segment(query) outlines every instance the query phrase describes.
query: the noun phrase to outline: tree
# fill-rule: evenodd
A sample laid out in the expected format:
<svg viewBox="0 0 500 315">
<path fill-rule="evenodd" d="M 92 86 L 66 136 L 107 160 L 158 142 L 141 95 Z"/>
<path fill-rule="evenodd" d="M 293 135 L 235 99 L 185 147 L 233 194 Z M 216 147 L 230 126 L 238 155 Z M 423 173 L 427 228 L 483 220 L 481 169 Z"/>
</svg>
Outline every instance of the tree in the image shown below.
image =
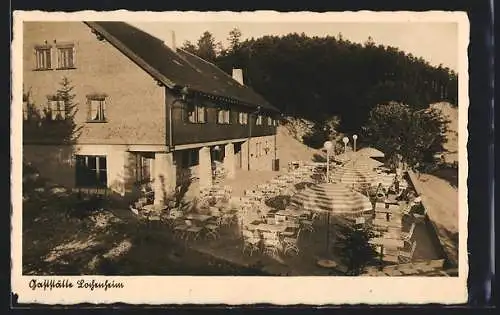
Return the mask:
<svg viewBox="0 0 500 315">
<path fill-rule="evenodd" d="M 37 142 L 48 142 L 60 144 L 72 144 L 76 141 L 80 134 L 80 127 L 75 123 L 74 118 L 77 112 L 77 108 L 78 104 L 74 102 L 75 95 L 73 91 L 74 88 L 67 77 L 63 77 L 60 83 L 60 87 L 56 92 L 52 101 L 61 102 L 63 106 L 57 114 L 53 116 L 53 107 L 38 106 L 33 103 L 31 96 L 31 90 L 24 92 L 23 98 L 26 103 L 27 114 L 23 123 L 23 139 L 28 142 L 32 141 Z"/>
<path fill-rule="evenodd" d="M 353 275 L 357 275 L 361 274 L 366 266 L 376 258 L 376 252 L 371 244 L 369 244 L 369 240 L 374 237 L 374 233 L 367 228 L 357 229 L 351 228 L 343 241 L 339 241 L 341 248 L 341 253 L 346 262 L 349 274 Z"/>
<path fill-rule="evenodd" d="M 186 42 L 185 40 L 182 46 L 182 49 L 193 54 L 197 54 L 198 51 L 196 46 L 192 43 L 190 41 L 186 40 Z"/>
<path fill-rule="evenodd" d="M 207 31 L 205 31 L 198 41 L 197 44 L 197 54 L 199 57 L 204 59 L 210 62 L 215 62 L 217 56 L 216 53 L 216 46 L 215 39 L 211 33 Z"/>
<path fill-rule="evenodd" d="M 365 136 L 370 143 L 375 147 L 383 151 L 389 162 L 396 164 L 400 156 L 403 163 L 413 169 L 421 165 L 427 165 L 435 163 L 435 158 L 437 154 L 444 151 L 443 144 L 447 141 L 445 136 L 448 121 L 443 116 L 439 110 L 430 108 L 416 111 L 412 110 L 409 106 L 394 102 L 376 107 L 370 112 L 368 122 L 364 129 Z"/>
<path fill-rule="evenodd" d="M 229 47 L 226 54 L 217 55 L 216 64 L 230 75 L 233 68 L 245 68 L 245 82 L 286 115 L 305 118 L 321 125 L 328 117 L 338 116 L 341 120 L 337 131 L 350 134 L 360 132 L 361 127 L 367 123 L 370 111 L 379 104 L 386 104 L 391 101 L 395 101 L 406 104 L 413 110 L 419 110 L 427 107 L 434 102 L 445 101 L 456 103 L 458 90 L 456 73 L 444 67 L 434 67 L 424 60 L 393 47 L 376 45 L 372 37 L 363 44 L 354 43 L 341 36 L 309 37 L 304 34 L 289 34 L 281 36 L 266 36 L 244 40 L 239 37 L 239 32 L 235 31 L 229 34 Z"/>
<path fill-rule="evenodd" d="M 240 44 L 240 40 L 242 35 L 241 31 L 237 28 L 233 28 L 229 33 L 228 42 L 229 40 L 229 52 L 234 52 L 239 48 Z"/>
</svg>

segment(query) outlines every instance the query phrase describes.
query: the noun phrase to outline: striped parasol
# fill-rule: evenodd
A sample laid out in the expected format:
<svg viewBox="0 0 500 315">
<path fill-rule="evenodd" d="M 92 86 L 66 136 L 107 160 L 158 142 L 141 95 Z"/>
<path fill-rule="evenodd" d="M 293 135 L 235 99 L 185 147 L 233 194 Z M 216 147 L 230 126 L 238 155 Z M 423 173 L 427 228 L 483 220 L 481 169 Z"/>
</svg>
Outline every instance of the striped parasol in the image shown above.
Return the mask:
<svg viewBox="0 0 500 315">
<path fill-rule="evenodd" d="M 334 214 L 356 214 L 372 210 L 372 205 L 369 199 L 362 194 L 354 191 L 342 184 L 336 183 L 323 183 L 325 184 L 314 185 L 298 193 L 291 198 L 291 202 L 309 211 L 316 212 L 326 212 Z"/>
<path fill-rule="evenodd" d="M 370 157 L 364 156 L 360 156 L 352 163 L 356 164 L 353 166 L 357 166 L 363 168 L 367 168 L 371 170 L 375 168 L 377 168 L 384 165 L 385 164 L 381 162 L 374 159 Z"/>
<path fill-rule="evenodd" d="M 379 150 L 371 147 L 367 147 L 365 148 L 360 149 L 355 153 L 359 156 L 373 157 L 377 158 L 381 158 L 385 156 L 385 154 Z"/>
<path fill-rule="evenodd" d="M 343 166 L 335 171 L 330 179 L 334 182 L 341 183 L 350 186 L 354 185 L 358 185 L 369 184 L 370 185 L 379 183 L 379 175 L 365 162 L 361 160 L 351 161 L 347 163 Z"/>
<path fill-rule="evenodd" d="M 333 156 L 333 160 L 339 162 L 345 162 L 349 161 L 353 159 L 355 155 L 356 154 L 351 151 L 350 151 L 343 153 Z"/>
</svg>

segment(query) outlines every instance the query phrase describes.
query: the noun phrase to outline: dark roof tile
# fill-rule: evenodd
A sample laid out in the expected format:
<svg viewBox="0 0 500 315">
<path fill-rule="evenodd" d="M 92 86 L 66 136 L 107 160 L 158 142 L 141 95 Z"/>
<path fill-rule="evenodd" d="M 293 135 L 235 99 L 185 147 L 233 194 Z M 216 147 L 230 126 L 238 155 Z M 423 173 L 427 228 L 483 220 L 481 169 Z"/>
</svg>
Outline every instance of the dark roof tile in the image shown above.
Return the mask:
<svg viewBox="0 0 500 315">
<path fill-rule="evenodd" d="M 279 111 L 251 88 L 240 84 L 222 70 L 213 64 L 183 50 L 179 49 L 175 52 L 167 46 L 159 39 L 124 22 L 99 22 L 86 22 L 86 24 L 154 77 L 170 88 L 187 86 L 188 88 L 199 92 L 232 99 L 249 106 L 260 106 L 264 109 Z"/>
</svg>

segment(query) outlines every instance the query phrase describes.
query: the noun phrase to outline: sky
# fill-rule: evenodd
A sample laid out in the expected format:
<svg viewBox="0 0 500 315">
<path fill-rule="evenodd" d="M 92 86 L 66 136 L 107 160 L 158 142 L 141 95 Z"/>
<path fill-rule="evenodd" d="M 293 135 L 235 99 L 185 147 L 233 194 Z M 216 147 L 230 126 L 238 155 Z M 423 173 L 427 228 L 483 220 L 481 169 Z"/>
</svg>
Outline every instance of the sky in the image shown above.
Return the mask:
<svg viewBox="0 0 500 315">
<path fill-rule="evenodd" d="M 217 41 L 221 41 L 226 48 L 229 31 L 236 27 L 242 32 L 242 40 L 261 37 L 265 35 L 283 35 L 295 32 L 300 33 L 304 32 L 307 36 L 324 36 L 328 35 L 337 36 L 340 32 L 344 39 L 359 43 L 364 43 L 370 35 L 376 44 L 396 47 L 417 57 L 421 57 L 434 66 L 442 65 L 458 72 L 458 24 L 454 22 L 326 22 L 257 22 L 231 21 L 169 22 L 141 22 L 135 21 L 131 24 L 161 39 L 167 38 L 170 30 L 175 31 L 176 43 L 179 47 L 187 40 L 195 44 L 204 31 L 208 31 L 212 33 Z"/>
</svg>

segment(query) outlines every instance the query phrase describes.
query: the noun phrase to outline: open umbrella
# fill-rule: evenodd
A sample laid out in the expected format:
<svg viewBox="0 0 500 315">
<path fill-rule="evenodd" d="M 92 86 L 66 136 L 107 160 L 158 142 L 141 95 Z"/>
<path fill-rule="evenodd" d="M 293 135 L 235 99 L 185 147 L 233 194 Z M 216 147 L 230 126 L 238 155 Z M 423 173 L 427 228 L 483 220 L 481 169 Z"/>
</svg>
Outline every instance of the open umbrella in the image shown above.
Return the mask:
<svg viewBox="0 0 500 315">
<path fill-rule="evenodd" d="M 344 185 L 339 183 L 325 183 L 323 184 L 314 185 L 298 193 L 291 198 L 291 203 L 295 204 L 307 210 L 314 212 L 327 213 L 327 246 L 328 248 L 329 239 L 330 215 L 357 215 L 372 210 L 372 204 L 370 200 L 362 194 L 352 190 Z"/>
<path fill-rule="evenodd" d="M 361 149 L 356 152 L 358 156 L 365 156 L 370 157 L 381 158 L 385 156 L 385 154 L 379 150 L 371 147 L 367 147 Z"/>
<path fill-rule="evenodd" d="M 371 169 L 374 169 L 384 165 L 384 163 L 367 156 L 358 156 L 356 160 L 352 162 L 354 165 L 354 166 Z"/>
<path fill-rule="evenodd" d="M 379 181 L 379 175 L 374 171 L 372 167 L 360 160 L 356 161 L 351 161 L 347 163 L 343 166 L 337 169 L 333 174 L 331 178 L 333 182 L 341 183 L 348 186 L 364 185 L 368 184 L 369 185 L 377 184 Z"/>
</svg>

